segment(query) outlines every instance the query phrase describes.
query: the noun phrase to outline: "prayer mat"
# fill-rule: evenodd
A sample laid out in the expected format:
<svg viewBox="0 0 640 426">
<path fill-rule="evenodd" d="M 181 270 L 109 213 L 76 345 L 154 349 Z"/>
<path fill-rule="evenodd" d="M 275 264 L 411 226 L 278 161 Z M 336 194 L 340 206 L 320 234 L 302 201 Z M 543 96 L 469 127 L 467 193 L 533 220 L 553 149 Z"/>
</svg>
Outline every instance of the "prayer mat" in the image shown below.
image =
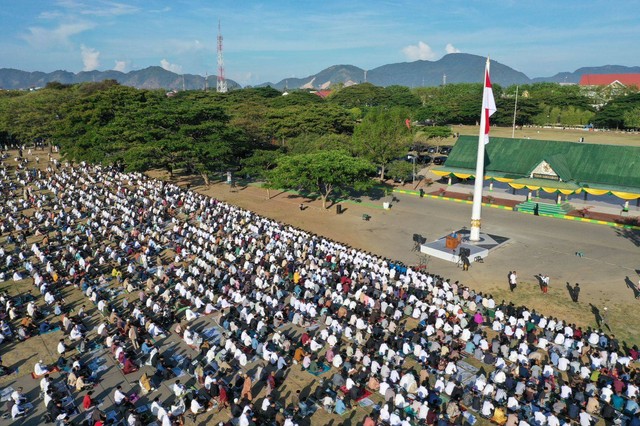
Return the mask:
<svg viewBox="0 0 640 426">
<path fill-rule="evenodd" d="M 359 401 L 359 405 L 362 407 L 368 407 L 373 405 L 374 403 L 372 400 L 368 398 L 365 398 Z"/>
<path fill-rule="evenodd" d="M 315 376 L 319 376 L 325 373 L 331 369 L 332 368 L 328 365 L 323 365 L 323 367 L 322 371 L 321 371 L 314 373 L 307 370 L 306 371 Z"/>
<path fill-rule="evenodd" d="M 365 389 L 363 395 L 356 399 L 356 402 L 359 402 L 363 400 L 368 398 L 368 397 L 372 395 L 372 392 L 368 390 Z"/>
</svg>

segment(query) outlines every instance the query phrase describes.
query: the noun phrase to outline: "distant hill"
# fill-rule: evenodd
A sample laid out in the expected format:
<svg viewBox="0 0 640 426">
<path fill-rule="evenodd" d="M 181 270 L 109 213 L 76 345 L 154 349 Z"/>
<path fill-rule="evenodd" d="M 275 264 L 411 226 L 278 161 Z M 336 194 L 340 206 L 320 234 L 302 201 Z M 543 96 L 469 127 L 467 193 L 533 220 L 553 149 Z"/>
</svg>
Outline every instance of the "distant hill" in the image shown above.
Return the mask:
<svg viewBox="0 0 640 426">
<path fill-rule="evenodd" d="M 569 83 L 579 83 L 582 75 L 587 74 L 621 74 L 640 73 L 640 67 L 636 66 L 632 67 L 616 65 L 604 65 L 606 66 L 592 67 L 586 67 L 580 68 L 573 72 L 562 72 L 550 77 L 540 77 L 532 79 L 532 82 L 546 82 Z"/>
<path fill-rule="evenodd" d="M 381 86 L 400 85 L 409 87 L 432 86 L 442 85 L 446 77 L 446 83 L 475 83 L 482 82 L 486 58 L 476 55 L 460 53 L 446 55 L 437 61 L 422 60 L 383 65 L 367 71 L 352 65 L 334 65 L 306 78 L 286 78 L 276 83 L 266 82 L 255 87 L 270 86 L 280 90 L 305 88 L 312 89 L 325 89 L 335 84 L 351 85 L 366 81 Z M 146 68 L 125 73 L 114 71 L 96 71 L 73 73 L 65 71 L 55 71 L 51 73 L 35 72 L 27 72 L 14 69 L 0 69 L 0 89 L 25 89 L 45 86 L 48 82 L 55 81 L 65 84 L 113 79 L 124 85 L 140 88 L 153 89 L 182 90 L 184 81 L 184 88 L 190 90 L 204 89 L 205 77 L 189 74 L 179 75 L 156 66 Z M 505 86 L 541 82 L 578 83 L 583 74 L 593 74 L 640 73 L 640 66 L 631 67 L 614 65 L 580 68 L 573 72 L 562 72 L 550 77 L 540 77 L 532 78 L 504 64 L 491 60 L 491 74 L 492 82 Z M 217 76 L 208 76 L 208 87 L 215 89 Z M 239 84 L 232 80 L 227 80 L 229 89 L 240 88 Z"/>
<path fill-rule="evenodd" d="M 482 82 L 486 58 L 470 54 L 458 53 L 446 55 L 437 61 L 422 60 L 384 65 L 373 69 L 366 72 L 366 81 L 379 86 L 401 85 L 409 87 L 430 86 L 442 85 L 445 74 L 447 83 Z M 322 89 L 327 88 L 332 84 L 341 83 L 348 84 L 365 82 L 365 70 L 351 65 L 336 65 L 304 78 L 291 78 L 282 80 L 277 83 L 264 83 L 275 88 L 282 90 L 286 87 L 290 89 L 299 88 L 311 88 Z M 507 86 L 513 84 L 529 83 L 530 79 L 524 74 L 498 62 L 491 61 L 492 82 Z"/>
<path fill-rule="evenodd" d="M 154 66 L 124 73 L 114 70 L 81 72 L 75 74 L 67 71 L 55 71 L 50 73 L 36 72 L 29 72 L 6 68 L 0 69 L 0 89 L 25 89 L 43 87 L 48 83 L 56 81 L 65 84 L 71 84 L 94 81 L 98 82 L 108 79 L 117 80 L 120 84 L 144 89 L 153 89 L 180 90 L 184 88 L 188 90 L 204 89 L 205 85 L 205 77 L 189 74 L 180 75 L 166 70 L 158 66 Z M 215 90 L 216 82 L 216 76 L 209 76 L 207 85 Z M 232 80 L 227 80 L 228 89 L 240 88 L 239 84 Z"/>
</svg>

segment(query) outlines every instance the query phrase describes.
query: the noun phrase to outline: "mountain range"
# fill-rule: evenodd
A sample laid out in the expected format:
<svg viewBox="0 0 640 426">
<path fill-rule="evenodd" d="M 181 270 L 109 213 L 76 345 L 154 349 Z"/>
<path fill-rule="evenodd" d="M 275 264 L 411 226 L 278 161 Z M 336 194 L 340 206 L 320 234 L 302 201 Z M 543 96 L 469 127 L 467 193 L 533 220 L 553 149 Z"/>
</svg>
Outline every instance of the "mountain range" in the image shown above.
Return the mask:
<svg viewBox="0 0 640 426">
<path fill-rule="evenodd" d="M 216 84 L 216 76 L 205 77 L 191 74 L 177 74 L 156 65 L 146 68 L 125 73 L 113 70 L 101 71 L 93 71 L 74 73 L 60 70 L 49 73 L 39 72 L 30 72 L 6 68 L 0 69 L 0 89 L 26 89 L 44 87 L 47 83 L 55 81 L 64 84 L 73 84 L 93 81 L 97 82 L 109 79 L 117 80 L 120 84 L 143 89 L 190 90 L 205 89 L 205 84 L 215 90 Z M 239 84 L 227 78 L 227 85 L 229 89 L 240 88 Z"/>
<path fill-rule="evenodd" d="M 409 87 L 436 86 L 447 83 L 482 82 L 486 58 L 480 56 L 462 53 L 447 54 L 437 61 L 422 60 L 384 65 L 370 70 L 366 70 L 352 65 L 334 65 L 306 78 L 287 78 L 275 83 L 267 82 L 257 86 L 270 86 L 280 90 L 305 88 L 314 89 L 326 89 L 335 84 L 351 85 L 366 81 L 379 86 L 401 85 Z M 26 89 L 45 86 L 49 82 L 55 81 L 66 84 L 114 79 L 124 85 L 147 89 L 188 90 L 205 89 L 205 84 L 215 91 L 216 76 L 206 77 L 190 74 L 176 74 L 157 66 L 123 73 L 118 71 L 94 71 L 74 73 L 66 71 L 55 71 L 50 73 L 30 72 L 4 68 L 0 69 L 0 89 Z M 541 82 L 578 83 L 583 74 L 640 73 L 640 66 L 631 67 L 614 65 L 580 68 L 572 72 L 562 72 L 550 77 L 540 77 L 532 78 L 508 66 L 491 60 L 491 81 L 503 86 Z M 241 87 L 235 81 L 227 79 L 228 88 L 233 89 Z"/>
</svg>

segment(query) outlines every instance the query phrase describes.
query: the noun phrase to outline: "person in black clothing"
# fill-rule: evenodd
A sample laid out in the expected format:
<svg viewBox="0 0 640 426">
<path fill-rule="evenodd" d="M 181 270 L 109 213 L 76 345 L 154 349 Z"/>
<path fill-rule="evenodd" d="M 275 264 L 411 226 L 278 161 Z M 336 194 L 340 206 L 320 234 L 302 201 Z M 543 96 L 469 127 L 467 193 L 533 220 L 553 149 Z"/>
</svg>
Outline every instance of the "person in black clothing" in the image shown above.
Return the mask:
<svg viewBox="0 0 640 426">
<path fill-rule="evenodd" d="M 606 402 L 602 402 L 601 414 L 607 426 L 612 425 L 616 417 L 616 411 L 610 403 Z"/>
<path fill-rule="evenodd" d="M 243 406 L 239 404 L 239 400 L 236 398 L 230 405 L 230 409 L 231 413 L 234 418 L 239 418 L 242 414 L 243 410 Z"/>
<path fill-rule="evenodd" d="M 210 384 L 209 394 L 211 397 L 212 398 L 217 398 L 219 395 L 219 386 L 216 380 Z"/>
<path fill-rule="evenodd" d="M 579 299 L 580 289 L 579 283 L 576 283 L 572 291 L 572 298 L 574 303 L 578 303 Z"/>
</svg>

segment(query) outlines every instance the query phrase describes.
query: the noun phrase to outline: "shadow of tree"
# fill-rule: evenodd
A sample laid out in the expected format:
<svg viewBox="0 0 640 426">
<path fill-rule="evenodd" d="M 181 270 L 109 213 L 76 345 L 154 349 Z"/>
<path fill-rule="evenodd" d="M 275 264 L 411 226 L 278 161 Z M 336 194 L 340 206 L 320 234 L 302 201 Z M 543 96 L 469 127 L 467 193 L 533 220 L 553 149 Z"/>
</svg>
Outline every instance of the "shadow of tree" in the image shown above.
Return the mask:
<svg viewBox="0 0 640 426">
<path fill-rule="evenodd" d="M 615 231 L 617 236 L 628 240 L 632 242 L 635 246 L 640 247 L 640 230 L 631 229 L 627 228 L 616 228 Z"/>
</svg>

